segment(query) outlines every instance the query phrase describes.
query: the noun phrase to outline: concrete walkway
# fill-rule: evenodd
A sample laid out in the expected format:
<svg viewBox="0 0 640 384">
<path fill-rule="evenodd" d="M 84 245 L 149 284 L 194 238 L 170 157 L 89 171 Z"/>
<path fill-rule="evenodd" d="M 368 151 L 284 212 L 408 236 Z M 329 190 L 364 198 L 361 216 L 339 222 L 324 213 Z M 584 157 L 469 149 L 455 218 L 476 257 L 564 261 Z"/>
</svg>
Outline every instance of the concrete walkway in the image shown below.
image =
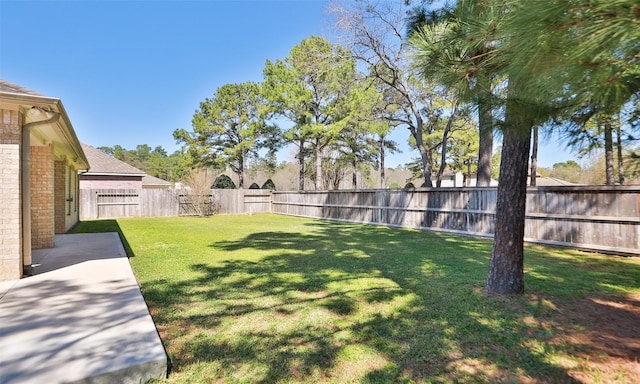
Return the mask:
<svg viewBox="0 0 640 384">
<path fill-rule="evenodd" d="M 55 248 L 33 251 L 35 276 L 0 284 L 0 384 L 53 383 L 143 383 L 152 378 L 167 377 L 167 357 L 117 233 L 56 235 Z"/>
</svg>

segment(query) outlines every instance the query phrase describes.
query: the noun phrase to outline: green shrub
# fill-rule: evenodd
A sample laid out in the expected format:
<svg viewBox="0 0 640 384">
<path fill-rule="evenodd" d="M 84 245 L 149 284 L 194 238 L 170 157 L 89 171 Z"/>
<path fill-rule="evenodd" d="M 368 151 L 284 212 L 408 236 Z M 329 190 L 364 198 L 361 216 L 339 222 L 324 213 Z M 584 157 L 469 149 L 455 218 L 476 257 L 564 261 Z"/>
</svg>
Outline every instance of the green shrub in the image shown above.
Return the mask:
<svg viewBox="0 0 640 384">
<path fill-rule="evenodd" d="M 223 175 L 218 176 L 215 180 L 212 186 L 213 189 L 235 189 L 237 188 L 235 184 L 232 179 L 228 176 L 223 174 Z"/>
<path fill-rule="evenodd" d="M 276 190 L 276 187 L 272 179 L 267 179 L 263 185 L 262 184 L 262 189 L 275 190 Z"/>
<path fill-rule="evenodd" d="M 252 183 L 249 187 L 249 189 L 260 189 L 259 185 L 258 184 L 254 182 L 255 183 Z"/>
</svg>

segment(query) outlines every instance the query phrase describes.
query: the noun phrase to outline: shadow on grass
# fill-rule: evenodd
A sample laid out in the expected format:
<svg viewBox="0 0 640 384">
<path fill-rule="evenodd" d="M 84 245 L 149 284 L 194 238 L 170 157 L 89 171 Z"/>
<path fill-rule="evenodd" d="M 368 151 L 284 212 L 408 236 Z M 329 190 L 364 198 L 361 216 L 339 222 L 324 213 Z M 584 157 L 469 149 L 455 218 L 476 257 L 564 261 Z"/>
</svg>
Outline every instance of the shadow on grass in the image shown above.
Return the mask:
<svg viewBox="0 0 640 384">
<path fill-rule="evenodd" d="M 575 382 L 566 370 L 549 362 L 552 353 L 573 354 L 572 346 L 557 345 L 552 339 L 566 326 L 556 321 L 551 310 L 542 310 L 529 302 L 529 298 L 488 298 L 483 292 L 491 246 L 488 241 L 446 235 L 369 226 L 312 221 L 308 223 L 309 231 L 302 233 L 277 230 L 252 233 L 239 240 L 214 242 L 210 247 L 225 254 L 237 255 L 250 250 L 269 251 L 260 260 L 248 260 L 237 256 L 191 264 L 194 278 L 180 281 L 159 280 L 144 282 L 143 291 L 168 346 L 176 370 L 180 371 L 195 363 L 216 363 L 206 374 L 207 378 L 219 377 L 227 380 L 270 383 L 279 381 L 436 382 L 519 382 L 532 379 L 544 382 Z M 527 281 L 556 306 L 580 295 L 615 295 L 615 289 L 605 288 L 618 284 L 637 289 L 640 267 L 630 265 L 622 280 L 618 271 L 611 271 L 567 258 L 559 260 L 536 250 L 526 261 L 531 271 L 526 274 Z M 573 279 L 599 283 L 568 296 L 564 284 Z M 525 317 L 545 316 L 545 325 L 523 321 Z"/>
<path fill-rule="evenodd" d="M 116 232 L 118 233 L 126 253 L 128 257 L 134 257 L 135 255 L 124 233 L 116 220 L 110 219 L 106 219 L 102 220 L 82 221 L 78 223 L 71 229 L 67 232 L 68 234 L 85 233 L 97 233 Z"/>
</svg>

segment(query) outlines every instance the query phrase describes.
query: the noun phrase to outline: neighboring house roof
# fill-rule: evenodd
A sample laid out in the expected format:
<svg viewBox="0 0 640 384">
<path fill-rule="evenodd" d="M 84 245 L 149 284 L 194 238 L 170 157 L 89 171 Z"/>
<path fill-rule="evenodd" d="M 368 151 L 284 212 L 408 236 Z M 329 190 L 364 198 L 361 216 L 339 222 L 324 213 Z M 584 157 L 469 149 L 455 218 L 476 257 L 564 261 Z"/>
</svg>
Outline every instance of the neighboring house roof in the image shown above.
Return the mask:
<svg viewBox="0 0 640 384">
<path fill-rule="evenodd" d="M 0 92 L 6 93 L 10 93 L 22 95 L 43 96 L 42 94 L 16 84 L 0 79 Z"/>
<path fill-rule="evenodd" d="M 0 100 L 6 103 L 18 105 L 21 115 L 24 116 L 23 127 L 32 133 L 29 137 L 32 145 L 39 145 L 52 144 L 54 153 L 57 157 L 66 157 L 76 170 L 85 170 L 89 168 L 89 163 L 84 153 L 68 116 L 60 99 L 46 96 L 34 91 L 0 78 Z"/>
<path fill-rule="evenodd" d="M 144 175 L 142 179 L 142 183 L 143 187 L 146 186 L 156 186 L 169 187 L 173 184 L 165 180 L 149 175 Z"/>
<path fill-rule="evenodd" d="M 147 174 L 143 171 L 108 154 L 88 144 L 82 143 L 82 147 L 88 158 L 91 169 L 83 175 L 121 176 L 130 176 L 141 177 L 142 186 L 169 187 L 173 184 L 169 182 Z"/>
<path fill-rule="evenodd" d="M 109 155 L 102 151 L 82 142 L 82 147 L 86 155 L 90 165 L 90 170 L 84 174 L 87 175 L 136 176 L 146 176 L 145 172 L 112 156 Z"/>
</svg>

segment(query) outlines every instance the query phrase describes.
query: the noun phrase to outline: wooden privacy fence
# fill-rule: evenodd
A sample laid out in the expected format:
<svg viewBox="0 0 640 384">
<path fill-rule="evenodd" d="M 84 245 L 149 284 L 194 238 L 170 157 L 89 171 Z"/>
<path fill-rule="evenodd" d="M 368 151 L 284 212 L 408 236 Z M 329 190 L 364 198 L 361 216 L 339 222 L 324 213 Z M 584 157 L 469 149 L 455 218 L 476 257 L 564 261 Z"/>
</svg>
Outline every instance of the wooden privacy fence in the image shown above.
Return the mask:
<svg viewBox="0 0 640 384">
<path fill-rule="evenodd" d="M 487 237 L 493 237 L 497 194 L 497 187 L 480 188 L 440 188 L 408 190 L 357 190 L 290 192 L 273 192 L 271 209 L 273 213 L 307 217 L 431 230 Z M 525 228 L 525 240 L 530 242 L 625 254 L 640 254 L 640 187 L 581 187 L 536 187 L 527 189 L 527 210 Z"/>
<path fill-rule="evenodd" d="M 266 190 L 212 190 L 213 211 L 219 214 L 252 214 L 266 212 L 298 216 L 432 230 L 461 234 L 489 237 L 493 237 L 497 191 L 496 187 L 479 188 L 441 188 L 406 190 L 361 190 L 273 192 Z M 597 187 L 593 186 L 566 187 L 530 187 L 527 192 L 527 210 L 525 228 L 525 240 L 536 243 L 564 246 L 622 254 L 640 255 L 640 186 Z M 80 220 L 104 218 L 168 216 L 195 215 L 192 201 L 186 193 L 174 190 L 151 189 L 131 190 L 82 189 L 80 195 Z"/>
<path fill-rule="evenodd" d="M 183 191 L 166 189 L 80 189 L 80 220 L 87 220 L 108 218 L 176 216 L 193 215 L 197 214 L 193 199 Z M 269 212 L 271 207 L 271 191 L 265 190 L 223 190 L 217 189 L 213 191 L 207 204 L 213 204 L 212 211 L 221 214 L 247 214 Z"/>
</svg>

